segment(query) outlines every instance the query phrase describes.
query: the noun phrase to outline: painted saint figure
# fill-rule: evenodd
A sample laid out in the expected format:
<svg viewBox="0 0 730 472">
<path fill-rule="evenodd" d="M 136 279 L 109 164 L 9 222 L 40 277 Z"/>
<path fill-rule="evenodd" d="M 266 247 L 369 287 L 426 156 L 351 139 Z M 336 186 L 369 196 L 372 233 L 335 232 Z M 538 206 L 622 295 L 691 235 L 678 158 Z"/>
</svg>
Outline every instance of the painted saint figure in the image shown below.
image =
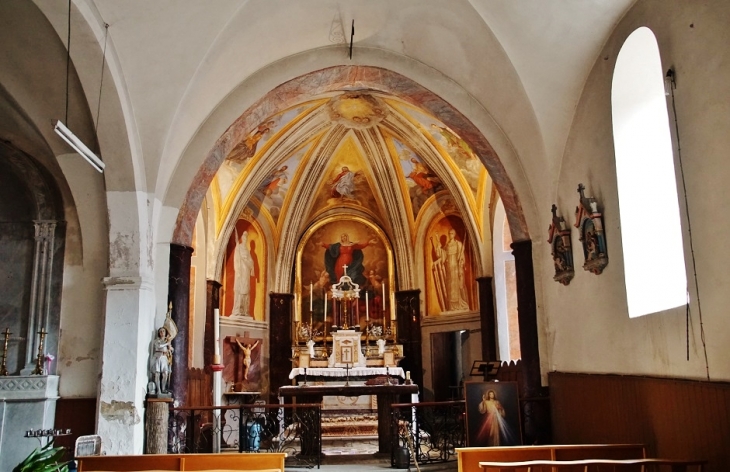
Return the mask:
<svg viewBox="0 0 730 472">
<path fill-rule="evenodd" d="M 468 298 L 465 280 L 465 265 L 466 261 L 463 243 L 455 239 L 456 233 L 455 229 L 450 229 L 446 243 L 436 251 L 438 256 L 434 262 L 435 274 L 439 273 L 435 278 L 438 292 L 442 307 L 446 311 L 457 311 L 469 309 Z"/>
<path fill-rule="evenodd" d="M 415 158 L 411 158 L 410 161 L 412 165 L 412 170 L 408 176 L 412 180 L 421 188 L 423 192 L 430 195 L 432 193 L 441 185 L 441 183 L 437 176 L 433 174 L 429 168 Z"/>
<path fill-rule="evenodd" d="M 343 233 L 340 238 L 340 242 L 331 244 L 323 243 L 319 243 L 325 248 L 324 263 L 325 267 L 330 277 L 330 284 L 336 284 L 344 274 L 344 270 L 343 266 L 347 265 L 347 275 L 351 278 L 353 282 L 360 285 L 364 285 L 366 280 L 364 275 L 363 256 L 362 250 L 371 244 L 375 244 L 378 239 L 372 238 L 364 243 L 350 242 L 348 233 Z"/>
<path fill-rule="evenodd" d="M 233 305 L 232 316 L 242 316 L 247 317 L 251 316 L 249 312 L 251 287 L 251 278 L 254 274 L 255 265 L 248 246 L 248 232 L 244 231 L 239 240 L 237 229 L 235 229 L 236 240 L 237 242 L 234 254 L 234 270 L 235 274 L 234 285 L 234 301 Z"/>
<path fill-rule="evenodd" d="M 254 348 L 256 348 L 259 343 L 258 339 L 253 345 L 247 344 L 243 344 L 236 338 L 236 342 L 241 350 L 243 357 L 243 376 L 244 380 L 248 380 L 249 373 L 252 361 L 251 355 Z"/>
<path fill-rule="evenodd" d="M 367 275 L 367 279 L 372 290 L 374 296 L 372 308 L 373 316 L 378 318 L 382 316 L 382 307 L 383 299 L 382 301 L 383 285 L 383 278 L 371 269 Z"/>
<path fill-rule="evenodd" d="M 286 183 L 288 178 L 287 173 L 288 166 L 286 164 L 280 168 L 273 171 L 262 183 L 259 187 L 259 190 L 263 193 L 264 197 L 270 197 L 278 192 L 280 187 Z"/>
<path fill-rule="evenodd" d="M 496 392 L 493 390 L 489 390 L 482 395 L 482 400 L 479 404 L 479 412 L 486 416 L 477 436 L 480 444 L 486 444 L 486 446 L 500 446 L 501 442 L 501 437 L 507 436 L 508 426 L 504 419 L 505 411 L 501 404 L 496 397 Z"/>
<path fill-rule="evenodd" d="M 361 175 L 361 172 L 351 172 L 347 166 L 343 166 L 340 173 L 330 182 L 331 188 L 331 193 L 332 197 L 337 198 L 346 197 L 344 198 L 355 199 L 354 193 L 355 189 L 355 178 Z"/>
</svg>

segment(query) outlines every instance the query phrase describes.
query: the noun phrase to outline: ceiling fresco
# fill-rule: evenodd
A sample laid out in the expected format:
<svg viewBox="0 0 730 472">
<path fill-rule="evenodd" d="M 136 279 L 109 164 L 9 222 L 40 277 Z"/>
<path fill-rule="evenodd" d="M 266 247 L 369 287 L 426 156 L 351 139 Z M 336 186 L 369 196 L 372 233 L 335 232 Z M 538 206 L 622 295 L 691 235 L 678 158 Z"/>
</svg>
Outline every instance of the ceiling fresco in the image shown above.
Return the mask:
<svg viewBox="0 0 730 472">
<path fill-rule="evenodd" d="M 231 213 L 243 208 L 262 222 L 269 222 L 271 233 L 277 241 L 283 228 L 282 219 L 291 203 L 304 198 L 308 206 L 302 215 L 303 227 L 335 208 L 356 211 L 377 221 L 385 228 L 394 221 L 393 212 L 405 212 L 409 231 L 413 237 L 417 232 L 421 214 L 432 205 L 438 206 L 444 199 L 462 202 L 469 215 L 462 215 L 464 221 L 473 221 L 477 234 L 484 234 L 484 217 L 493 185 L 479 158 L 459 136 L 430 114 L 397 98 L 372 91 L 351 90 L 318 97 L 266 119 L 242 136 L 227 156 L 214 178 L 208 194 L 211 201 L 217 239 L 225 226 L 238 219 Z"/>
</svg>

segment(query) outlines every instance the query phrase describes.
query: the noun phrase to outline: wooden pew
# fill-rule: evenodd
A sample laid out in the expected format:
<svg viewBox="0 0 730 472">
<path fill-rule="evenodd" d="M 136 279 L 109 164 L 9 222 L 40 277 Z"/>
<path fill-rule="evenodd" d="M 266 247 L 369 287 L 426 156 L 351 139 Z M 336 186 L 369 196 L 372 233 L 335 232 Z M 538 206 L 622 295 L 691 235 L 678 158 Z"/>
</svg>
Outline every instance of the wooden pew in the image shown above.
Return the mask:
<svg viewBox="0 0 730 472">
<path fill-rule="evenodd" d="M 539 460 L 516 462 L 506 462 L 490 461 L 480 462 L 480 466 L 483 472 L 497 471 L 502 472 L 519 470 L 523 468 L 527 468 L 527 472 L 533 472 L 537 467 L 548 466 L 554 471 L 566 470 L 567 467 L 572 470 L 576 467 L 585 472 L 597 469 L 590 466 L 605 465 L 611 465 L 614 470 L 627 470 L 624 466 L 640 466 L 640 472 L 647 472 L 647 466 L 671 466 L 671 472 L 686 472 L 690 466 L 695 466 L 698 472 L 702 472 L 707 461 L 697 460 L 677 460 L 650 458 L 642 459 L 629 459 L 623 460 L 601 459 L 571 460 L 567 461 L 553 460 Z"/>
<path fill-rule="evenodd" d="M 458 472 L 482 472 L 479 463 L 487 461 L 500 462 L 520 462 L 534 460 L 569 460 L 592 459 L 640 459 L 646 457 L 644 446 L 639 444 L 600 444 L 596 445 L 556 445 L 534 446 L 490 447 L 457 448 Z M 536 466 L 530 472 L 551 472 L 552 468 Z M 517 469 L 526 472 L 527 468 Z"/>
<path fill-rule="evenodd" d="M 284 472 L 286 453 L 263 453 L 249 454 L 227 453 L 225 454 L 180 454 L 105 456 L 91 456 L 77 458 L 78 472 L 94 472 L 98 471 L 111 472 L 150 471 L 250 471 Z"/>
</svg>

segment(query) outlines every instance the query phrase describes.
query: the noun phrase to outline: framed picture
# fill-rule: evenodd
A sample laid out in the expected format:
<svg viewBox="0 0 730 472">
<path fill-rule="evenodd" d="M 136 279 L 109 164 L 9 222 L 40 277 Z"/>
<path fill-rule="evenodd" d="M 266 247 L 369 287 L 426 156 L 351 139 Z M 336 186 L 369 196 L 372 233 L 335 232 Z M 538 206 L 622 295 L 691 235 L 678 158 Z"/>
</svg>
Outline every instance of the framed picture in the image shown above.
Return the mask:
<svg viewBox="0 0 730 472">
<path fill-rule="evenodd" d="M 465 382 L 464 386 L 466 409 L 467 443 L 468 447 L 508 446 L 521 445 L 521 428 L 517 382 Z"/>
</svg>

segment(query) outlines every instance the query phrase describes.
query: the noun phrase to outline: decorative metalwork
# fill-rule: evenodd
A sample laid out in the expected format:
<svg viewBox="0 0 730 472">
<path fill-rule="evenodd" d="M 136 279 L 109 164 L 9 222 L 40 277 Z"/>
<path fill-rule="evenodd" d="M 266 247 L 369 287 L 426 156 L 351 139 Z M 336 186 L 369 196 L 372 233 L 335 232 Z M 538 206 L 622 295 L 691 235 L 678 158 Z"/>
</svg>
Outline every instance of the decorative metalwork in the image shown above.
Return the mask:
<svg viewBox="0 0 730 472">
<path fill-rule="evenodd" d="M 465 422 L 465 401 L 411 403 L 392 404 L 392 435 L 394 443 L 392 448 L 391 465 L 395 466 L 396 450 L 402 448 L 408 448 L 411 460 L 415 459 L 420 464 L 451 461 L 456 460 L 456 448 L 466 446 Z"/>
<path fill-rule="evenodd" d="M 353 313 L 348 313 L 348 306 L 352 312 L 353 301 L 359 299 L 360 295 L 360 290 L 359 285 L 353 282 L 351 278 L 347 274 L 347 265 L 343 265 L 343 274 L 338 283 L 331 286 L 331 291 L 333 300 L 338 302 L 338 316 L 341 322 L 341 327 L 345 330 L 349 329 L 348 324 Z M 355 321 L 353 325 L 358 324 Z M 359 305 L 353 305 L 356 307 Z"/>
<path fill-rule="evenodd" d="M 212 452 L 213 435 L 220 435 L 223 450 L 237 450 L 241 453 L 274 452 L 287 452 L 288 458 L 306 467 L 320 466 L 321 462 L 321 404 L 247 404 L 236 406 L 181 408 L 172 408 L 169 420 L 169 439 L 168 450 L 172 453 L 201 453 Z M 215 429 L 212 416 L 221 414 L 221 428 Z"/>
</svg>

